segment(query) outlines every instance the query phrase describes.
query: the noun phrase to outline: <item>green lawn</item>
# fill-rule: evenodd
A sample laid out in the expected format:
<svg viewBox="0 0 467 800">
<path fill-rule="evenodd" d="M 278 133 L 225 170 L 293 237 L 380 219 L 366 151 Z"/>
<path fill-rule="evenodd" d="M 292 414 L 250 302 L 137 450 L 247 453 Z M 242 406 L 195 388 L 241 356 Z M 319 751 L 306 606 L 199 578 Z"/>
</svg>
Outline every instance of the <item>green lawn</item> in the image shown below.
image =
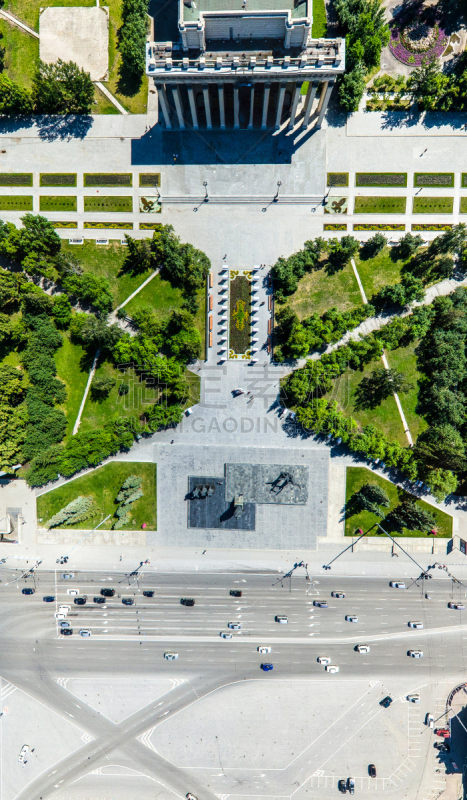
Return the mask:
<svg viewBox="0 0 467 800">
<path fill-rule="evenodd" d="M 390 368 L 396 370 L 405 374 L 407 378 L 414 388 L 410 390 L 407 394 L 400 394 L 400 399 L 408 425 L 414 441 L 429 426 L 424 418 L 417 414 L 416 409 L 418 398 L 419 383 L 423 378 L 423 374 L 418 371 L 417 366 L 417 359 L 414 352 L 419 342 L 415 341 L 406 347 L 400 347 L 395 350 L 386 352 Z"/>
<path fill-rule="evenodd" d="M 96 516 L 76 525 L 77 529 L 91 529 L 110 513 L 113 517 L 101 526 L 101 530 L 109 530 L 117 518 L 113 516 L 118 504 L 115 499 L 125 479 L 133 474 L 143 478 L 142 488 L 144 495 L 132 505 L 132 519 L 129 525 L 123 527 L 120 531 L 140 529 L 143 523 L 147 523 L 147 530 L 157 530 L 157 497 L 156 480 L 157 466 L 152 463 L 112 462 L 101 467 L 84 476 L 80 477 L 37 498 L 37 520 L 43 523 L 78 496 L 93 496 L 97 507 Z"/>
<path fill-rule="evenodd" d="M 84 187 L 112 187 L 116 188 L 121 187 L 132 188 L 132 173 L 84 173 L 83 178 L 83 183 Z"/>
<path fill-rule="evenodd" d="M 383 510 L 387 513 L 398 505 L 404 500 L 416 498 L 368 469 L 364 467 L 347 467 L 346 474 L 346 504 L 354 494 L 366 483 L 371 483 L 379 486 L 385 490 L 390 500 L 390 507 Z M 360 528 L 365 532 L 379 520 L 385 528 L 384 521 L 370 512 L 364 511 L 345 518 L 345 536 L 354 536 L 356 529 Z M 422 501 L 417 500 L 421 507 L 430 512 L 435 518 L 438 531 L 437 537 L 452 538 L 452 517 Z M 399 535 L 411 537 L 426 537 L 426 534 L 420 531 L 410 531 L 404 528 L 401 534 L 388 530 L 391 535 Z M 369 535 L 378 535 L 375 528 Z"/>
<path fill-rule="evenodd" d="M 77 187 L 77 173 L 40 173 L 40 187 Z"/>
<path fill-rule="evenodd" d="M 0 186 L 5 187 L 9 186 L 20 187 L 32 187 L 33 183 L 33 177 L 32 173 L 0 173 Z"/>
<path fill-rule="evenodd" d="M 161 183 L 161 177 L 160 173 L 139 173 L 139 187 L 160 187 Z"/>
<path fill-rule="evenodd" d="M 353 307 L 362 305 L 361 295 L 350 263 L 347 263 L 344 268 L 331 275 L 327 274 L 325 267 L 307 274 L 300 280 L 297 291 L 287 299 L 286 304 L 293 309 L 301 320 L 313 313 L 321 314 L 334 305 L 341 311 L 347 310 Z M 276 311 L 281 307 L 276 303 Z"/>
<path fill-rule="evenodd" d="M 327 187 L 348 187 L 349 183 L 349 172 L 327 172 Z"/>
<path fill-rule="evenodd" d="M 28 89 L 31 89 L 33 77 L 39 57 L 39 40 L 7 22 L 5 19 L 0 18 L 0 45 L 6 49 L 4 73 L 13 81 Z M 11 2 L 4 5 L 4 10 L 11 10 Z"/>
<path fill-rule="evenodd" d="M 400 261 L 395 262 L 391 259 L 389 247 L 385 247 L 374 259 L 362 260 L 356 257 L 355 261 L 362 284 L 366 294 L 369 299 L 384 286 L 389 284 L 393 285 L 400 280 L 400 273 L 404 262 Z"/>
<path fill-rule="evenodd" d="M 383 173 L 356 173 L 356 186 L 361 187 L 365 186 L 370 187 L 407 187 L 407 173 Z"/>
<path fill-rule="evenodd" d="M 133 212 L 133 198 L 130 196 L 84 196 L 84 212 L 117 213 Z"/>
<path fill-rule="evenodd" d="M 465 214 L 467 213 L 467 196 L 464 196 L 460 198 L 460 213 Z"/>
<path fill-rule="evenodd" d="M 312 7 L 312 29 L 311 34 L 312 38 L 322 38 L 327 36 L 327 22 L 325 4 L 324 0 L 313 0 Z"/>
<path fill-rule="evenodd" d="M 357 196 L 355 199 L 354 213 L 395 213 L 404 214 L 406 210 L 406 197 L 398 196 L 391 197 L 387 196 Z"/>
<path fill-rule="evenodd" d="M 81 345 L 72 343 L 66 333 L 62 333 L 63 345 L 55 352 L 55 359 L 57 367 L 57 376 L 65 383 L 67 391 L 67 399 L 61 408 L 67 416 L 67 436 L 71 435 L 78 413 L 87 382 L 88 374 L 93 358 L 88 358 L 85 351 Z"/>
<path fill-rule="evenodd" d="M 436 197 L 418 196 L 413 198 L 413 213 L 452 214 L 453 212 L 453 207 L 454 197 Z"/>
<path fill-rule="evenodd" d="M 32 196 L 20 195 L 0 195 L 0 211 L 33 211 L 33 200 Z"/>
<path fill-rule="evenodd" d="M 69 212 L 77 212 L 77 200 L 76 196 L 44 196 L 40 196 L 40 212 L 47 212 L 62 211 Z"/>
<path fill-rule="evenodd" d="M 120 113 L 113 103 L 109 100 L 99 88 L 95 84 L 94 94 L 94 98 L 92 112 L 94 114 L 118 114 Z"/>
<path fill-rule="evenodd" d="M 430 186 L 437 187 L 454 187 L 454 173 L 414 173 L 414 187 L 426 187 Z"/>
</svg>

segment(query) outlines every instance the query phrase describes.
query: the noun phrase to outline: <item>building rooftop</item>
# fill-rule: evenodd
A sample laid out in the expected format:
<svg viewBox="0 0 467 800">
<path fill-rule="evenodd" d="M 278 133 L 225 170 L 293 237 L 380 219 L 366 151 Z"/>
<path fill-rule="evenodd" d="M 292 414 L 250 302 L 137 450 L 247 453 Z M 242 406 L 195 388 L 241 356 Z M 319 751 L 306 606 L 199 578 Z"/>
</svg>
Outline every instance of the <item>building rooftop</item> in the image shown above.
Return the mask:
<svg viewBox="0 0 467 800">
<path fill-rule="evenodd" d="M 186 0 L 183 4 L 183 20 L 186 22 L 193 22 L 198 20 L 203 13 L 231 12 L 282 11 L 286 13 L 290 11 L 292 18 L 299 19 L 306 18 L 307 14 L 308 0 L 259 0 L 245 0 L 246 5 L 243 0 Z"/>
</svg>

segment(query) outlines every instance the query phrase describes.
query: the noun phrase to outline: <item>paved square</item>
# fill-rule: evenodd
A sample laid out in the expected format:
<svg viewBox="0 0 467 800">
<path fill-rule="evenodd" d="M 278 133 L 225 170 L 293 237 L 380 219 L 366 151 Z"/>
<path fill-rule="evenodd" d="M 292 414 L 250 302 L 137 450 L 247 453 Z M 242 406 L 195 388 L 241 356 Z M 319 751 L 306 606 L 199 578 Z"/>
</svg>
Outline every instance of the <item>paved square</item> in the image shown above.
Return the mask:
<svg viewBox="0 0 467 800">
<path fill-rule="evenodd" d="M 265 465 L 237 464 L 226 464 L 226 485 L 225 492 L 226 500 L 242 493 L 245 502 L 249 502 L 265 504 L 274 504 L 303 505 L 307 503 L 308 495 L 308 468 L 301 466 L 294 466 L 277 464 Z"/>
<path fill-rule="evenodd" d="M 40 59 L 47 63 L 52 63 L 60 59 L 66 62 L 73 61 L 90 74 L 92 81 L 103 80 L 107 79 L 108 67 L 109 18 L 107 7 L 50 7 L 43 10 L 40 16 L 39 24 L 40 42 Z"/>
</svg>

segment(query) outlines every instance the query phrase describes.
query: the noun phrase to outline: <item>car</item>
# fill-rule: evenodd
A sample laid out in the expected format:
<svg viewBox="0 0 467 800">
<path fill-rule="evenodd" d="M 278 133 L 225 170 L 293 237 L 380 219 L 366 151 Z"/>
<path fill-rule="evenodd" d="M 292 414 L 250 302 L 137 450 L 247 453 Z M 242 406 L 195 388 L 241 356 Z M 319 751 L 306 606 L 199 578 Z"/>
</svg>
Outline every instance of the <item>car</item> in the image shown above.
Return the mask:
<svg viewBox="0 0 467 800">
<path fill-rule="evenodd" d="M 71 605 L 61 604 L 58 609 L 59 613 L 63 613 L 66 614 L 70 611 L 71 611 Z"/>
<path fill-rule="evenodd" d="M 89 629 L 80 629 L 78 634 L 84 638 L 88 638 L 91 637 L 91 630 Z"/>
<path fill-rule="evenodd" d="M 144 590 L 143 592 L 143 596 L 151 598 L 154 597 L 154 591 L 152 590 Z"/>
<path fill-rule="evenodd" d="M 347 791 L 347 785 L 345 780 L 342 779 L 338 781 L 338 788 L 341 793 L 346 793 Z"/>
<path fill-rule="evenodd" d="M 445 742 L 436 742 L 435 741 L 434 746 L 440 753 L 449 753 L 451 750 L 450 745 Z"/>
<path fill-rule="evenodd" d="M 409 627 L 416 629 L 423 629 L 423 623 L 420 621 L 409 621 L 408 624 Z"/>
<path fill-rule="evenodd" d="M 430 595 L 426 593 L 425 594 L 425 598 L 430 600 L 432 599 Z"/>
<path fill-rule="evenodd" d="M 422 658 L 423 656 L 423 651 L 419 650 L 409 650 L 407 653 L 407 655 L 413 658 Z"/>
<path fill-rule="evenodd" d="M 79 589 L 68 589 L 67 592 L 68 595 L 73 596 L 78 596 L 79 594 Z"/>
<path fill-rule="evenodd" d="M 393 700 L 390 696 L 386 696 L 386 697 L 382 699 L 379 703 L 382 707 L 387 708 L 392 704 Z"/>
<path fill-rule="evenodd" d="M 186 796 L 186 800 L 198 800 L 198 798 L 192 794 L 191 793 L 187 793 Z"/>
<path fill-rule="evenodd" d="M 346 615 L 345 618 L 346 621 L 354 623 L 358 622 L 358 617 L 354 615 Z"/>
<path fill-rule="evenodd" d="M 376 769 L 374 764 L 369 764 L 368 768 L 368 772 L 370 777 L 375 778 L 376 776 Z"/>
<path fill-rule="evenodd" d="M 104 604 L 106 603 L 106 599 L 103 597 L 98 596 L 93 598 L 93 602 L 97 604 Z"/>
<path fill-rule="evenodd" d="M 54 614 L 54 618 L 58 620 L 66 620 L 67 615 L 64 613 L 59 612 L 55 612 Z"/>
<path fill-rule="evenodd" d="M 238 590 L 230 590 L 229 595 L 233 597 L 242 597 L 242 591 Z"/>
<path fill-rule="evenodd" d="M 22 746 L 18 759 L 19 762 L 23 762 L 29 750 L 29 745 L 26 744 Z"/>
<path fill-rule="evenodd" d="M 70 581 L 75 577 L 73 572 L 62 572 L 62 577 L 64 581 Z"/>
<path fill-rule="evenodd" d="M 261 665 L 261 669 L 266 672 L 266 671 L 270 671 L 273 670 L 273 664 L 269 663 L 262 663 Z"/>
<path fill-rule="evenodd" d="M 331 596 L 338 599 L 342 599 L 346 596 L 344 592 L 340 591 L 332 591 L 331 594 Z"/>
<path fill-rule="evenodd" d="M 361 653 L 369 653 L 370 651 L 370 646 L 365 644 L 357 644 L 354 649 L 358 652 Z"/>
<path fill-rule="evenodd" d="M 104 588 L 100 590 L 100 595 L 104 597 L 113 597 L 115 594 L 115 590 L 111 588 Z"/>
<path fill-rule="evenodd" d="M 229 622 L 228 624 L 228 628 L 232 630 L 241 630 L 243 624 L 234 622 Z"/>
<path fill-rule="evenodd" d="M 32 595 L 35 593 L 35 589 L 31 588 L 23 588 L 22 590 L 22 594 L 25 595 Z"/>
<path fill-rule="evenodd" d="M 73 634 L 73 630 L 70 628 L 61 628 L 60 631 L 61 634 L 66 635 L 71 635 Z"/>
<path fill-rule="evenodd" d="M 325 671 L 330 673 L 333 674 L 337 673 L 339 672 L 339 668 L 337 665 L 333 665 L 327 664 L 325 667 Z"/>
<path fill-rule="evenodd" d="M 448 738 L 450 737 L 450 733 L 449 729 L 445 728 L 436 728 L 438 729 L 434 729 L 434 734 L 443 738 Z"/>
<path fill-rule="evenodd" d="M 44 596 L 43 599 L 44 602 L 51 602 L 55 601 L 55 597 L 53 596 Z"/>
<path fill-rule="evenodd" d="M 288 624 L 288 618 L 285 616 L 276 615 L 275 617 L 275 621 L 278 623 L 283 624 Z"/>
<path fill-rule="evenodd" d="M 354 794 L 355 788 L 355 782 L 353 778 L 348 778 L 347 783 L 347 787 L 350 794 Z"/>
<path fill-rule="evenodd" d="M 319 656 L 317 659 L 317 662 L 325 666 L 330 664 L 332 662 L 331 661 L 330 657 Z"/>
<path fill-rule="evenodd" d="M 451 602 L 448 603 L 448 608 L 458 610 L 465 610 L 465 605 L 461 603 L 456 603 L 451 601 Z"/>
<path fill-rule="evenodd" d="M 178 659 L 178 653 L 165 652 L 164 654 L 164 658 L 169 661 L 174 661 Z"/>
<path fill-rule="evenodd" d="M 405 589 L 406 587 L 405 583 L 400 581 L 391 581 L 389 585 L 390 585 L 391 588 Z"/>
<path fill-rule="evenodd" d="M 59 622 L 59 627 L 62 628 L 70 628 L 71 626 L 71 625 L 70 621 L 64 619 L 60 621 Z"/>
<path fill-rule="evenodd" d="M 180 603 L 181 604 L 185 606 L 192 607 L 195 605 L 195 601 L 194 599 L 186 598 L 181 598 Z"/>
<path fill-rule="evenodd" d="M 326 601 L 322 601 L 314 600 L 313 602 L 313 606 L 321 608 L 328 608 L 328 604 Z"/>
<path fill-rule="evenodd" d="M 73 601 L 75 605 L 85 605 L 87 600 L 87 598 L 86 596 L 82 596 L 80 597 L 74 597 L 74 601 Z"/>
<path fill-rule="evenodd" d="M 131 606 L 134 604 L 134 600 L 133 598 L 125 597 L 123 598 L 122 599 L 122 604 L 129 606 Z"/>
<path fill-rule="evenodd" d="M 427 713 L 425 719 L 425 725 L 426 725 L 431 728 L 435 727 L 434 726 L 434 718 L 433 714 L 429 713 Z"/>
<path fill-rule="evenodd" d="M 414 703 L 420 703 L 420 694 L 418 693 L 413 693 L 408 695 L 407 696 L 407 701 Z"/>
<path fill-rule="evenodd" d="M 228 632 L 220 632 L 220 637 L 224 639 L 232 639 L 232 634 Z"/>
<path fill-rule="evenodd" d="M 269 646 L 258 646 L 257 651 L 258 653 L 262 654 L 266 654 L 271 652 L 271 647 Z"/>
</svg>

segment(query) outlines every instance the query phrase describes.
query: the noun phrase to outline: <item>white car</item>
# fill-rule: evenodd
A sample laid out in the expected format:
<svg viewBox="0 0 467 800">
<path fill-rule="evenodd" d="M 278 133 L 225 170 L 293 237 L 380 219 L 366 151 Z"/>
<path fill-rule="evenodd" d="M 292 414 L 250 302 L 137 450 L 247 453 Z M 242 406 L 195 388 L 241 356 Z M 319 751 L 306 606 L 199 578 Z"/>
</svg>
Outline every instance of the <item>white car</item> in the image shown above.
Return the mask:
<svg viewBox="0 0 467 800">
<path fill-rule="evenodd" d="M 288 624 L 288 618 L 285 616 L 276 615 L 275 617 L 275 621 L 281 624 Z"/>
<path fill-rule="evenodd" d="M 408 694 L 407 699 L 408 701 L 414 703 L 420 703 L 420 694 L 418 693 Z"/>
<path fill-rule="evenodd" d="M 434 718 L 433 714 L 429 713 L 427 713 L 425 719 L 425 723 L 428 727 L 433 728 L 434 726 Z"/>
<path fill-rule="evenodd" d="M 164 653 L 164 658 L 169 661 L 174 661 L 178 659 L 178 653 L 171 653 L 168 652 Z"/>
<path fill-rule="evenodd" d="M 198 798 L 191 793 L 187 793 L 186 796 L 186 800 L 198 800 Z"/>
<path fill-rule="evenodd" d="M 61 613 L 67 614 L 70 610 L 71 612 L 71 606 L 69 605 L 60 605 L 58 610 L 60 614 Z"/>
<path fill-rule="evenodd" d="M 55 612 L 54 615 L 55 619 L 60 620 L 65 620 L 67 616 L 67 614 L 63 612 Z"/>
<path fill-rule="evenodd" d="M 75 596 L 79 595 L 79 589 L 68 589 L 67 592 L 67 594 L 71 596 Z"/>
<path fill-rule="evenodd" d="M 406 587 L 405 583 L 404 582 L 396 581 L 391 581 L 390 583 L 390 587 L 392 588 L 405 589 Z"/>
<path fill-rule="evenodd" d="M 409 621 L 408 626 L 412 628 L 419 629 L 423 629 L 423 623 L 420 621 Z"/>
<path fill-rule="evenodd" d="M 331 596 L 335 598 L 342 599 L 346 596 L 344 592 L 340 591 L 332 591 L 331 594 Z"/>
<path fill-rule="evenodd" d="M 325 666 L 329 665 L 331 662 L 331 661 L 330 657 L 325 657 L 321 656 L 317 658 L 317 662 Z"/>
<path fill-rule="evenodd" d="M 333 674 L 339 672 L 339 667 L 335 665 L 329 665 L 329 664 L 325 666 L 325 671 Z"/>
<path fill-rule="evenodd" d="M 87 638 L 91 637 L 91 630 L 89 629 L 80 629 L 79 631 L 79 635 L 85 638 Z"/>
<path fill-rule="evenodd" d="M 419 650 L 409 650 L 408 653 L 409 656 L 413 658 L 422 658 L 423 656 L 423 651 Z"/>
<path fill-rule="evenodd" d="M 65 619 L 59 622 L 59 627 L 62 628 L 70 628 L 71 626 L 71 622 Z"/>
<path fill-rule="evenodd" d="M 22 746 L 18 759 L 19 762 L 23 762 L 29 750 L 29 745 L 26 744 Z"/>
<path fill-rule="evenodd" d="M 355 647 L 355 650 L 360 653 L 369 653 L 370 651 L 370 645 L 360 644 Z"/>
<path fill-rule="evenodd" d="M 242 626 L 242 624 L 241 623 L 229 622 L 228 624 L 228 628 L 232 630 L 241 630 Z"/>
<path fill-rule="evenodd" d="M 271 652 L 271 647 L 269 646 L 258 646 L 257 651 L 258 653 L 263 654 L 267 654 Z"/>
<path fill-rule="evenodd" d="M 346 615 L 344 620 L 355 623 L 358 622 L 358 617 L 354 615 Z"/>
<path fill-rule="evenodd" d="M 228 632 L 220 632 L 220 637 L 224 639 L 232 639 L 232 634 Z"/>
<path fill-rule="evenodd" d="M 65 580 L 73 579 L 74 578 L 74 574 L 72 573 L 63 573 L 61 577 Z"/>
</svg>

